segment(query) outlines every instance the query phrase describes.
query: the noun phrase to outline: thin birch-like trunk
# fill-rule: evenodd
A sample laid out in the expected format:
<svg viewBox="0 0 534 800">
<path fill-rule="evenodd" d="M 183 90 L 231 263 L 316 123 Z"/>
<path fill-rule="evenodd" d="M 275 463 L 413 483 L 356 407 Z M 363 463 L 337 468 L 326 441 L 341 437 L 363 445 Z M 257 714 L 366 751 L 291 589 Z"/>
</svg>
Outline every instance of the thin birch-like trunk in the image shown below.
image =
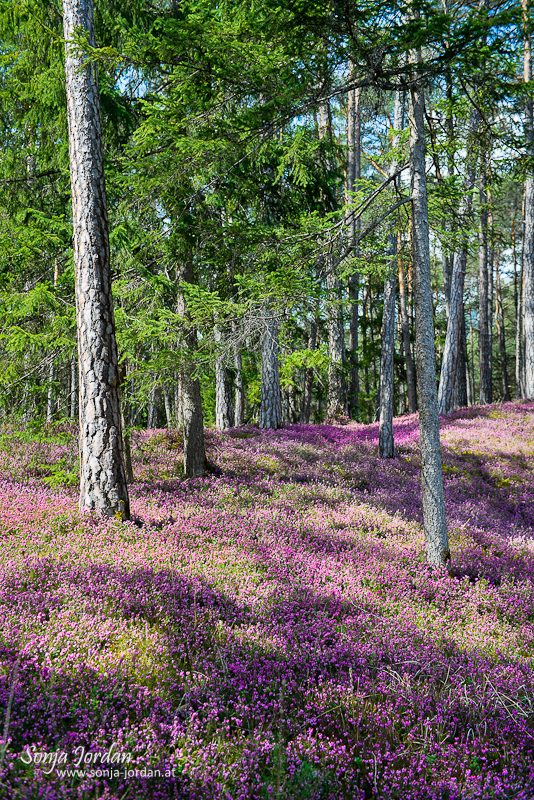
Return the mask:
<svg viewBox="0 0 534 800">
<path fill-rule="evenodd" d="M 436 374 L 429 238 L 428 204 L 425 161 L 424 94 L 420 81 L 416 81 L 410 91 L 410 147 L 412 166 L 411 193 L 412 207 L 412 232 L 414 279 L 414 294 L 416 325 L 416 349 L 420 439 L 422 468 L 421 472 L 424 526 L 427 562 L 432 566 L 444 568 L 450 559 L 444 499 L 436 382 Z M 411 62 L 421 63 L 421 51 L 414 51 Z"/>
<path fill-rule="evenodd" d="M 489 316 L 490 294 L 488 239 L 488 203 L 486 159 L 488 154 L 484 148 L 481 159 L 481 172 L 479 182 L 479 305 L 478 312 L 479 334 L 479 368 L 480 372 L 479 403 L 483 405 L 492 403 L 491 337 L 491 320 Z"/>
<path fill-rule="evenodd" d="M 399 292 L 401 323 L 404 354 L 406 370 L 406 381 L 407 391 L 408 411 L 411 415 L 416 412 L 417 408 L 416 386 L 415 373 L 410 334 L 410 319 L 408 314 L 406 281 L 402 254 L 399 254 Z"/>
<path fill-rule="evenodd" d="M 245 399 L 242 366 L 242 354 L 238 344 L 234 344 L 233 351 L 233 360 L 235 372 L 235 378 L 234 383 L 235 387 L 234 404 L 234 424 L 236 427 L 244 425 Z"/>
<path fill-rule="evenodd" d="M 79 362 L 80 430 L 80 509 L 94 509 L 106 516 L 118 516 L 124 520 L 130 519 L 129 502 L 125 468 L 119 393 L 119 371 L 111 283 L 110 256 L 99 95 L 96 68 L 72 41 L 73 37 L 86 35 L 89 44 L 95 47 L 93 0 L 63 0 L 63 15 L 65 46 L 65 67 L 74 243 L 75 283 Z"/>
</svg>

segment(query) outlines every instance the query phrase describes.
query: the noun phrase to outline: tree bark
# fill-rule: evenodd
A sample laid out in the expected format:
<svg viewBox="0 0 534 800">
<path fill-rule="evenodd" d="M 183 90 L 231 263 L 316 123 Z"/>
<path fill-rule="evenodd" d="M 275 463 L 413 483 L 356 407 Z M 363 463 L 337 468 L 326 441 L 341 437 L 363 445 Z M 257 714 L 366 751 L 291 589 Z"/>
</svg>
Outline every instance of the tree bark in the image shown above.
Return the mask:
<svg viewBox="0 0 534 800">
<path fill-rule="evenodd" d="M 223 358 L 221 354 L 217 354 L 215 365 L 215 408 L 216 426 L 217 430 L 222 431 L 232 428 L 233 420 L 231 390 L 226 367 Z M 215 325 L 215 343 L 219 345 L 222 341 L 223 335 L 219 325 Z"/>
<path fill-rule="evenodd" d="M 238 344 L 235 344 L 233 349 L 235 376 L 234 414 L 234 424 L 236 427 L 244 425 L 244 404 L 245 400 L 242 365 L 242 355 Z"/>
<path fill-rule="evenodd" d="M 414 277 L 414 293 L 416 324 L 416 351 L 420 438 L 422 468 L 421 472 L 424 526 L 427 561 L 431 566 L 445 568 L 450 558 L 445 511 L 436 384 L 436 373 L 429 242 L 428 203 L 425 162 L 424 121 L 424 93 L 420 82 L 415 82 L 410 91 L 410 146 L 412 165 L 411 192 L 412 206 L 412 234 Z M 419 63 L 422 57 L 419 50 L 412 53 L 412 61 Z"/>
<path fill-rule="evenodd" d="M 526 155 L 530 160 L 524 185 L 523 246 L 522 271 L 522 294 L 523 341 L 524 345 L 522 385 L 524 396 L 528 399 L 534 400 L 534 98 L 530 93 L 527 98 L 525 113 L 525 125 Z M 532 54 L 532 38 L 530 30 L 531 3 L 527 0 L 523 0 L 524 24 L 525 31 L 524 42 L 524 79 L 525 83 L 531 82 L 533 77 Z"/>
<path fill-rule="evenodd" d="M 356 271 L 349 279 L 349 336 L 350 370 L 348 397 L 348 410 L 350 418 L 359 420 L 359 374 L 358 351 L 359 343 L 358 339 L 359 327 L 359 290 L 360 276 Z M 348 94 L 347 142 L 347 203 L 351 202 L 351 193 L 354 192 L 361 178 L 361 152 L 360 148 L 361 130 L 361 89 L 355 89 Z M 352 215 L 349 227 L 349 239 L 354 240 L 361 227 L 361 217 Z M 359 257 L 359 250 L 354 250 L 354 256 Z"/>
<path fill-rule="evenodd" d="M 310 420 L 311 405 L 314 373 L 313 368 L 307 367 L 305 372 L 304 383 L 304 387 L 302 399 L 300 418 L 300 422 L 308 424 Z M 308 346 L 309 351 L 315 351 L 317 344 L 317 318 L 311 319 Z"/>
<path fill-rule="evenodd" d="M 415 373 L 412 351 L 410 333 L 410 321 L 408 313 L 406 283 L 403 260 L 401 255 L 399 255 L 399 291 L 401 322 L 405 363 L 406 367 L 406 377 L 408 408 L 409 414 L 414 414 L 417 409 L 417 403 Z"/>
<path fill-rule="evenodd" d="M 81 33 L 87 35 L 89 44 L 95 46 L 93 6 L 92 0 L 63 0 L 67 107 L 74 243 L 75 282 L 79 361 L 80 430 L 80 508 L 96 510 L 106 516 L 118 516 L 124 520 L 130 519 L 129 502 L 124 460 L 119 391 L 119 371 L 111 283 L 109 242 L 99 98 L 96 69 L 72 42 L 72 37 Z"/>
<path fill-rule="evenodd" d="M 147 429 L 151 430 L 159 428 L 159 409 L 161 397 L 161 389 L 159 385 L 152 387 L 149 394 L 149 398 L 147 418 Z"/>
<path fill-rule="evenodd" d="M 506 349 L 505 324 L 502 290 L 500 277 L 499 260 L 500 254 L 498 249 L 495 265 L 496 287 L 496 322 L 498 331 L 501 368 L 502 388 L 503 398 L 505 402 L 511 401 L 511 397 L 509 388 L 508 369 Z"/>
<path fill-rule="evenodd" d="M 390 272 L 384 283 L 384 295 L 381 340 L 380 382 L 379 391 L 380 400 L 379 407 L 379 454 L 381 458 L 393 458 L 395 454 L 393 430 L 394 400 L 394 356 L 395 324 L 397 253 L 397 231 L 392 230 L 390 234 L 390 253 L 391 257 Z M 403 123 L 403 99 L 401 93 L 397 91 L 395 99 L 394 122 L 394 131 L 402 131 Z M 397 167 L 397 159 L 393 158 L 390 167 L 390 176 L 395 174 Z M 399 135 L 395 133 L 392 142 L 394 148 L 398 146 Z"/>
<path fill-rule="evenodd" d="M 70 419 L 75 419 L 77 415 L 78 398 L 77 381 L 77 360 L 76 356 L 71 357 L 70 366 L 71 378 L 70 382 L 69 415 Z"/>
<path fill-rule="evenodd" d="M 266 303 L 265 311 L 264 326 L 261 343 L 261 380 L 260 419 L 259 426 L 263 429 L 276 429 L 280 427 L 282 422 L 282 414 L 280 384 L 278 356 L 278 348 L 279 326 L 278 321 L 270 305 Z"/>
<path fill-rule="evenodd" d="M 183 422 L 184 444 L 184 470 L 186 478 L 200 477 L 204 475 L 206 460 L 200 380 L 194 374 L 192 364 L 186 364 L 180 372 L 181 396 L 181 409 Z M 189 356 L 194 353 L 198 345 L 196 328 L 188 324 L 189 318 L 185 295 L 179 289 L 177 299 L 177 313 L 186 320 L 186 328 L 182 336 L 181 345 L 185 352 L 185 359 L 186 363 Z M 188 258 L 181 266 L 181 270 L 177 274 L 177 280 L 192 284 L 193 278 L 193 271 L 191 262 Z"/>
<path fill-rule="evenodd" d="M 465 327 L 464 312 L 464 285 L 467 261 L 468 243 L 467 234 L 462 243 L 461 249 L 452 256 L 453 265 L 449 288 L 448 319 L 446 336 L 442 361 L 438 394 L 439 414 L 451 414 L 454 408 L 455 392 L 456 379 L 460 379 L 460 371 L 465 369 L 465 357 L 459 357 L 463 364 L 458 364 L 459 354 L 464 354 L 462 336 L 462 331 Z M 464 183 L 464 192 L 460 208 L 460 223 L 466 228 L 472 209 L 472 198 L 475 182 L 475 159 L 469 156 L 466 166 L 466 171 Z M 478 127 L 478 112 L 474 111 L 471 116 L 469 131 L 469 145 L 473 148 L 473 138 Z"/>
<path fill-rule="evenodd" d="M 487 182 L 487 171 L 485 162 L 487 154 L 484 148 L 481 159 L 481 172 L 479 186 L 479 306 L 478 314 L 479 328 L 479 358 L 480 372 L 479 403 L 483 405 L 492 403 L 492 376 L 491 353 L 491 319 L 489 315 L 490 293 L 488 246 L 488 205 Z"/>
</svg>

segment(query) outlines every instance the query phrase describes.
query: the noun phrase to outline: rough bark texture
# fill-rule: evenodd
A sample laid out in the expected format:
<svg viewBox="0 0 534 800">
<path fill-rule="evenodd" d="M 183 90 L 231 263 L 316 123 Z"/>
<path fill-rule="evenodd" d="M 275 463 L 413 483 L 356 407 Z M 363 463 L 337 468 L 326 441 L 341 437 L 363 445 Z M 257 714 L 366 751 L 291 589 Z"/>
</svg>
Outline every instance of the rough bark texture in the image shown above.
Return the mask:
<svg viewBox="0 0 534 800">
<path fill-rule="evenodd" d="M 359 416 L 359 372 L 358 353 L 359 341 L 358 337 L 359 329 L 359 288 L 360 278 L 357 272 L 349 278 L 349 335 L 350 369 L 348 396 L 348 410 L 350 418 L 358 420 Z M 357 186 L 361 178 L 361 153 L 360 149 L 361 127 L 361 89 L 355 89 L 348 94 L 347 140 L 347 202 L 351 202 L 351 194 Z M 352 216 L 352 221 L 349 227 L 349 239 L 354 240 L 361 227 L 361 218 Z M 358 256 L 360 251 L 356 250 L 354 256 Z"/>
<path fill-rule="evenodd" d="M 524 344 L 522 386 L 524 396 L 529 399 L 534 399 L 534 98 L 530 94 L 527 99 L 525 114 L 525 126 L 526 152 L 531 161 L 525 181 L 524 192 L 523 247 L 522 270 L 523 274 L 522 293 L 523 340 Z M 528 0 L 523 0 L 523 5 L 525 24 L 524 57 L 524 79 L 526 83 L 532 81 L 533 74 L 532 59 L 532 39 L 529 28 L 530 23 L 531 5 Z"/>
<path fill-rule="evenodd" d="M 464 286 L 467 260 L 468 240 L 466 235 L 459 251 L 452 256 L 453 263 L 448 290 L 449 297 L 447 330 L 442 361 L 438 394 L 439 414 L 451 414 L 454 408 L 455 394 L 455 386 L 462 370 L 465 374 L 464 342 L 462 340 L 462 331 L 465 325 L 464 316 Z M 471 215 L 472 207 L 472 195 L 475 183 L 474 157 L 469 157 L 466 166 L 466 173 L 464 183 L 464 192 L 460 208 L 460 221 L 464 220 Z M 469 143 L 473 148 L 473 137 L 479 125 L 478 112 L 474 111 L 470 121 Z M 462 363 L 458 364 L 459 356 Z"/>
<path fill-rule="evenodd" d="M 450 558 L 443 491 L 443 484 L 436 382 L 433 312 L 431 289 L 431 273 L 429 244 L 428 203 L 425 164 L 424 119 L 424 96 L 422 87 L 418 82 L 410 90 L 410 146 L 412 165 L 411 196 L 412 204 L 412 233 L 414 276 L 414 291 L 416 326 L 416 349 L 421 457 L 422 465 L 421 473 L 424 525 L 427 561 L 432 566 L 445 567 Z M 414 53 L 413 60 L 420 61 L 420 53 Z"/>
<path fill-rule="evenodd" d="M 455 383 L 454 386 L 454 407 L 463 407 L 468 405 L 468 372 L 467 349 L 465 325 L 465 314 L 462 302 L 462 316 L 460 326 L 460 336 L 459 341 Z"/>
<path fill-rule="evenodd" d="M 491 404 L 492 400 L 491 329 L 492 320 L 489 314 L 490 292 L 490 281 L 489 277 L 490 261 L 488 257 L 488 204 L 485 158 L 484 153 L 482 159 L 479 192 L 480 209 L 479 214 L 479 305 L 478 312 L 479 334 L 479 354 L 480 376 L 479 401 L 481 405 Z"/>
<path fill-rule="evenodd" d="M 70 370 L 71 374 L 70 385 L 69 410 L 69 415 L 71 419 L 75 419 L 78 413 L 78 400 L 77 377 L 77 358 L 73 356 L 70 363 Z"/>
<path fill-rule="evenodd" d="M 390 274 L 386 279 L 384 285 L 384 295 L 381 337 L 380 383 L 379 390 L 379 453 L 381 458 L 393 458 L 395 454 L 393 430 L 394 400 L 394 352 L 395 330 L 397 231 L 392 231 L 390 235 L 390 253 L 391 257 Z M 403 97 L 398 90 L 395 100 L 394 121 L 394 131 L 400 131 L 403 126 Z M 390 167 L 390 176 L 396 172 L 397 166 L 397 159 L 393 158 Z M 399 142 L 399 134 L 394 134 L 392 143 L 393 147 L 397 147 Z"/>
<path fill-rule="evenodd" d="M 184 367 L 180 373 L 181 395 L 181 413 L 183 422 L 184 442 L 184 471 L 187 478 L 201 477 L 204 473 L 206 461 L 200 381 L 194 374 L 192 367 Z M 192 353 L 197 349 L 197 330 L 188 324 L 182 339 L 181 344 L 187 352 Z M 185 261 L 177 275 L 177 280 L 191 283 L 193 279 L 193 272 L 191 262 Z M 188 321 L 189 316 L 184 294 L 179 290 L 177 300 L 177 313 Z"/>
<path fill-rule="evenodd" d="M 329 355 L 328 374 L 327 416 L 334 417 L 347 412 L 347 398 L 345 374 L 345 336 L 342 309 L 339 298 L 339 282 L 333 274 L 329 274 L 327 278 L 327 287 L 330 293 L 331 302 L 329 307 L 327 324 L 328 332 L 328 349 Z M 330 259 L 327 258 L 327 269 L 330 273 Z"/>
<path fill-rule="evenodd" d="M 379 455 L 383 458 L 393 458 L 395 454 L 393 430 L 394 388 L 393 380 L 395 321 L 395 299 L 396 277 L 394 273 L 385 281 L 384 288 L 383 321 L 382 319 L 381 344 L 380 385 L 379 390 L 380 402 L 379 425 Z M 396 235 L 392 240 L 393 256 L 396 251 Z"/>
<path fill-rule="evenodd" d="M 242 426 L 244 423 L 244 407 L 245 399 L 242 368 L 242 355 L 238 345 L 236 344 L 234 348 L 235 387 L 234 406 L 234 426 Z"/>
<path fill-rule="evenodd" d="M 314 372 L 312 368 L 308 367 L 305 372 L 304 385 L 300 416 L 300 422 L 305 423 L 310 423 L 310 417 Z M 318 329 L 317 319 L 312 319 L 310 326 L 310 331 L 308 343 L 308 349 L 313 352 L 317 346 L 317 327 Z"/>
<path fill-rule="evenodd" d="M 231 389 L 225 364 L 222 357 L 218 354 L 215 365 L 215 379 L 216 401 L 215 406 L 216 426 L 218 430 L 226 430 L 233 426 L 233 414 L 231 394 Z M 219 326 L 215 326 L 215 342 L 221 344 L 223 335 Z"/>
<path fill-rule="evenodd" d="M 266 305 L 263 331 L 261 345 L 261 386 L 260 409 L 260 429 L 276 429 L 280 427 L 282 422 L 282 414 L 278 354 L 278 345 L 279 327 L 277 319 L 269 305 Z"/>
<path fill-rule="evenodd" d="M 119 372 L 111 284 L 109 243 L 99 99 L 96 70 L 70 41 L 80 32 L 86 33 L 90 44 L 94 45 L 93 0 L 63 0 L 63 14 L 66 57 L 65 64 L 74 243 L 75 278 L 79 363 L 80 431 L 80 508 L 96 510 L 106 516 L 118 515 L 123 519 L 129 519 L 129 501 L 124 461 L 122 429 L 119 395 Z"/>
<path fill-rule="evenodd" d="M 410 333 L 410 321 L 408 313 L 406 283 L 403 260 L 401 255 L 399 258 L 399 291 L 400 309 L 403 343 L 406 371 L 406 375 L 408 410 L 410 414 L 416 413 L 417 408 L 416 384 L 414 364 L 412 352 Z"/>
<path fill-rule="evenodd" d="M 498 331 L 502 386 L 502 392 L 504 401 L 510 401 L 511 397 L 509 387 L 506 347 L 504 309 L 503 305 L 502 290 L 500 276 L 499 262 L 500 254 L 498 249 L 495 264 L 496 286 L 496 322 Z"/>
</svg>

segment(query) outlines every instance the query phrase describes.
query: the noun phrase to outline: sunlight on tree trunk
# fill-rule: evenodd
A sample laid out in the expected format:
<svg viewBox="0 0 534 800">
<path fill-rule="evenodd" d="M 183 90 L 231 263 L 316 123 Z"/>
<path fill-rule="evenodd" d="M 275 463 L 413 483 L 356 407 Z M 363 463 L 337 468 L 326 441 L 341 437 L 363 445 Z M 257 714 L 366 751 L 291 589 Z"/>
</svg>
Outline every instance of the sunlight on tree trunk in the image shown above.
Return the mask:
<svg viewBox="0 0 534 800">
<path fill-rule="evenodd" d="M 63 0 L 63 15 L 65 44 L 65 65 L 74 241 L 75 279 L 79 360 L 80 433 L 80 509 L 95 510 L 104 515 L 130 519 L 129 501 L 125 470 L 119 392 L 119 370 L 111 286 L 110 257 L 99 96 L 96 69 L 71 41 L 78 33 L 87 34 L 89 44 L 94 46 L 94 21 L 92 0 Z"/>
</svg>

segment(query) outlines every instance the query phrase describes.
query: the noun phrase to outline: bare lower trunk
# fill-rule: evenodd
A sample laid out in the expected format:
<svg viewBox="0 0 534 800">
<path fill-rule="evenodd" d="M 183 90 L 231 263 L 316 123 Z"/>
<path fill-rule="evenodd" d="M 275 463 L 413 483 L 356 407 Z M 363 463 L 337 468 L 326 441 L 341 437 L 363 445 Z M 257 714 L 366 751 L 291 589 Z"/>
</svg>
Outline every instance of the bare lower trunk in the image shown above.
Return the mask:
<svg viewBox="0 0 534 800">
<path fill-rule="evenodd" d="M 235 386 L 234 415 L 234 426 L 242 426 L 244 423 L 244 403 L 245 399 L 244 390 L 242 368 L 242 358 L 241 351 L 237 345 L 234 345 L 234 352 Z"/>
<path fill-rule="evenodd" d="M 181 338 L 181 343 L 185 353 L 185 365 L 180 374 L 181 396 L 181 410 L 183 423 L 184 443 L 184 471 L 187 478 L 200 477 L 204 475 L 206 460 L 201 392 L 199 379 L 195 376 L 193 363 L 188 363 L 198 346 L 196 329 L 188 323 L 189 317 L 184 293 L 178 290 L 177 303 L 177 313 L 186 320 L 186 329 Z M 191 263 L 188 259 L 182 266 L 181 270 L 177 275 L 177 280 L 192 283 L 193 279 L 193 271 Z"/>
<path fill-rule="evenodd" d="M 349 336 L 350 370 L 348 394 L 348 414 L 353 419 L 359 420 L 359 374 L 358 351 L 359 344 L 358 337 L 359 319 L 359 288 L 360 278 L 357 272 L 349 278 Z M 347 140 L 347 203 L 351 202 L 352 198 L 351 193 L 355 191 L 361 178 L 361 152 L 360 148 L 361 130 L 361 89 L 355 89 L 348 94 Z M 353 241 L 361 228 L 361 220 L 359 215 L 356 219 L 351 216 L 352 222 L 349 226 L 349 239 Z M 356 250 L 353 254 L 357 257 L 360 251 Z"/>
<path fill-rule="evenodd" d="M 303 393 L 300 417 L 300 422 L 305 423 L 309 423 L 310 419 L 311 404 L 313 385 L 314 372 L 312 367 L 307 367 L 305 372 Z M 308 349 L 313 352 L 317 345 L 317 320 L 313 319 L 310 324 L 310 331 L 308 343 Z"/>
<path fill-rule="evenodd" d="M 444 500 L 437 397 L 433 314 L 429 241 L 428 204 L 425 164 L 424 121 L 424 94 L 421 85 L 417 82 L 410 90 L 410 146 L 412 162 L 412 181 L 411 188 L 412 210 L 412 231 L 416 328 L 416 348 L 420 438 L 422 468 L 421 472 L 424 525 L 427 561 L 431 566 L 444 568 L 450 558 Z M 420 51 L 412 54 L 414 61 L 420 61 Z"/>
<path fill-rule="evenodd" d="M 517 257 L 515 227 L 515 215 L 513 213 L 511 223 L 511 231 L 513 262 L 514 284 L 514 305 L 516 326 L 515 333 L 515 359 L 516 399 L 522 398 L 522 354 L 523 350 L 522 345 L 522 268 L 520 268 L 518 277 L 517 264 Z"/>
<path fill-rule="evenodd" d="M 412 353 L 410 334 L 410 321 L 408 313 L 407 301 L 406 284 L 402 255 L 399 259 L 399 290 L 400 308 L 404 355 L 405 359 L 408 408 L 410 414 L 415 413 L 417 409 L 416 386 L 414 365 Z"/>
<path fill-rule="evenodd" d="M 230 386 L 226 367 L 222 356 L 218 353 L 215 364 L 215 406 L 216 428 L 221 431 L 226 430 L 232 426 L 233 422 L 233 418 Z M 218 324 L 215 328 L 215 340 L 219 345 L 222 341 L 223 334 Z"/>
<path fill-rule="evenodd" d="M 119 516 L 123 519 L 130 519 L 129 501 L 124 461 L 122 427 L 119 394 L 119 371 L 111 284 L 110 257 L 99 97 L 95 64 L 88 61 L 71 40 L 74 36 L 87 35 L 89 45 L 95 46 L 93 7 L 92 0 L 63 0 L 63 15 L 66 58 L 65 64 L 74 244 L 75 281 L 79 361 L 80 427 L 80 508 L 96 510 L 106 516 Z"/>
<path fill-rule="evenodd" d="M 77 378 L 77 359 L 74 355 L 70 362 L 70 369 L 71 375 L 70 386 L 69 409 L 69 415 L 71 419 L 76 419 L 78 412 L 78 401 Z"/>
<path fill-rule="evenodd" d="M 441 368 L 438 395 L 439 414 L 451 414 L 454 408 L 456 381 L 465 382 L 465 357 L 462 333 L 465 327 L 464 312 L 464 285 L 467 261 L 468 239 L 465 235 L 460 250 L 452 256 L 452 273 L 450 277 L 448 292 L 449 296 L 447 322 L 447 329 Z M 464 192 L 460 209 L 460 224 L 466 225 L 472 210 L 472 195 L 475 183 L 474 157 L 470 157 L 467 162 L 464 183 Z M 470 149 L 474 147 L 473 139 L 479 124 L 478 112 L 474 111 L 471 116 L 469 134 Z M 463 385 L 460 390 L 463 395 Z"/>
<path fill-rule="evenodd" d="M 266 304 L 261 346 L 261 380 L 260 419 L 259 426 L 263 429 L 276 429 L 280 427 L 282 422 L 282 414 L 280 384 L 278 356 L 278 346 L 279 326 L 278 321 L 270 306 Z"/>
<path fill-rule="evenodd" d="M 163 387 L 163 393 L 164 403 L 166 418 L 167 428 L 171 429 L 173 426 L 173 420 L 172 407 L 171 396 L 169 392 L 168 386 L 165 384 Z"/>
<path fill-rule="evenodd" d="M 502 391 L 505 402 L 510 401 L 511 397 L 509 387 L 507 358 L 506 349 L 505 326 L 504 310 L 503 303 L 499 264 L 499 251 L 497 251 L 498 255 L 495 264 L 496 290 L 496 322 L 498 331 L 499 343 L 499 350 L 501 366 Z"/>
<path fill-rule="evenodd" d="M 150 392 L 149 397 L 147 420 L 147 429 L 155 429 L 159 428 L 159 409 L 161 398 L 161 386 L 153 386 Z"/>
<path fill-rule="evenodd" d="M 490 289 L 488 247 L 488 213 L 487 204 L 488 200 L 486 180 L 485 154 L 482 158 L 479 197 L 480 204 L 479 219 L 479 308 L 478 312 L 479 332 L 479 353 L 480 375 L 479 400 L 481 405 L 491 404 L 492 400 L 491 336 L 491 319 L 489 315 Z"/>
<path fill-rule="evenodd" d="M 467 386 L 468 376 L 468 367 L 466 354 L 467 350 L 466 343 L 465 318 L 464 308 L 462 302 L 462 316 L 460 328 L 460 338 L 459 342 L 456 375 L 454 389 L 454 403 L 455 407 L 464 407 L 468 405 L 468 390 Z"/>
<path fill-rule="evenodd" d="M 55 410 L 54 387 L 54 363 L 52 360 L 49 366 L 48 377 L 47 402 L 46 423 L 49 424 L 53 422 Z"/>
<path fill-rule="evenodd" d="M 327 279 L 327 286 L 331 293 L 331 302 L 328 312 L 328 350 L 329 354 L 328 381 L 327 415 L 333 417 L 346 413 L 347 409 L 345 371 L 345 341 L 342 309 L 339 300 L 339 283 L 331 274 Z"/>
<path fill-rule="evenodd" d="M 393 375 L 394 355 L 395 317 L 395 300 L 396 278 L 394 273 L 384 283 L 384 298 L 381 343 L 380 385 L 379 389 L 380 401 L 379 424 L 379 453 L 381 458 L 393 458 L 395 454 L 393 430 L 393 416 L 394 394 Z M 393 250 L 396 251 L 396 237 L 393 237 Z"/>
<path fill-rule="evenodd" d="M 524 185 L 522 282 L 522 339 L 523 351 L 522 388 L 524 396 L 529 399 L 534 399 L 534 98 L 530 93 L 527 98 L 524 123 L 527 156 L 531 159 Z M 531 6 L 528 0 L 522 0 L 525 26 L 524 49 L 524 83 L 531 83 L 533 76 L 532 53 L 532 39 L 530 29 L 531 20 L 529 16 L 531 12 Z"/>
</svg>

